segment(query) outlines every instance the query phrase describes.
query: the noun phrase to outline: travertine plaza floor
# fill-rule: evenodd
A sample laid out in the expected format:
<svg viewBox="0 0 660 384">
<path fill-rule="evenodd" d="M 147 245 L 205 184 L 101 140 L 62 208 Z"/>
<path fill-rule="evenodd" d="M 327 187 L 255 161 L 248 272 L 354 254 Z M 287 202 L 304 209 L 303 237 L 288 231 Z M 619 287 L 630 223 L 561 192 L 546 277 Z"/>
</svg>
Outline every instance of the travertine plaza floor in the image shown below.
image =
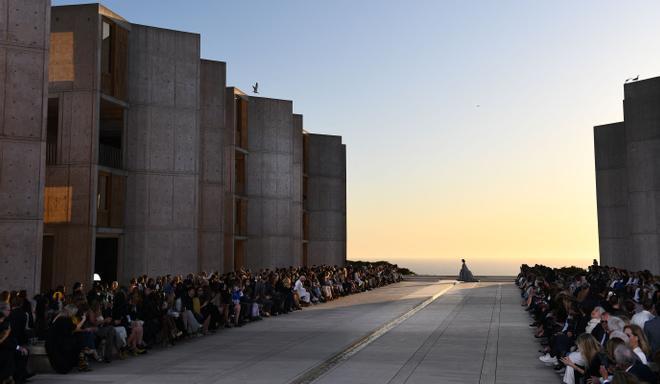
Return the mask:
<svg viewBox="0 0 660 384">
<path fill-rule="evenodd" d="M 31 381 L 40 383 L 297 383 L 559 383 L 558 375 L 538 362 L 537 344 L 528 325 L 530 320 L 520 306 L 518 290 L 511 282 L 453 283 L 431 278 L 423 278 L 405 282 L 309 308 L 291 314 L 254 323 L 241 328 L 222 331 L 214 335 L 185 342 L 172 348 L 158 349 L 146 355 L 104 365 L 94 365 L 94 372 L 64 375 L 38 375 Z M 441 294 L 433 302 L 428 298 Z"/>
</svg>

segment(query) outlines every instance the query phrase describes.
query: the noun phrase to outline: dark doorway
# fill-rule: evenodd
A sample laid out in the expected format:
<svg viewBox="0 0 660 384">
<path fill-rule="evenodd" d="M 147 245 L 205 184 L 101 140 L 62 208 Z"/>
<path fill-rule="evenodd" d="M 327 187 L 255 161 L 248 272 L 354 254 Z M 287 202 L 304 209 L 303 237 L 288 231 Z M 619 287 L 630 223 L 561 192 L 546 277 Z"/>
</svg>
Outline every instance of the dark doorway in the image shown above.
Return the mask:
<svg viewBox="0 0 660 384">
<path fill-rule="evenodd" d="M 118 245 L 118 238 L 96 238 L 95 264 L 94 273 L 100 275 L 102 282 L 108 283 L 117 280 Z"/>
<path fill-rule="evenodd" d="M 45 292 L 53 287 L 52 285 L 54 257 L 54 236 L 46 235 L 43 237 L 42 250 L 41 275 L 41 292 Z"/>
</svg>

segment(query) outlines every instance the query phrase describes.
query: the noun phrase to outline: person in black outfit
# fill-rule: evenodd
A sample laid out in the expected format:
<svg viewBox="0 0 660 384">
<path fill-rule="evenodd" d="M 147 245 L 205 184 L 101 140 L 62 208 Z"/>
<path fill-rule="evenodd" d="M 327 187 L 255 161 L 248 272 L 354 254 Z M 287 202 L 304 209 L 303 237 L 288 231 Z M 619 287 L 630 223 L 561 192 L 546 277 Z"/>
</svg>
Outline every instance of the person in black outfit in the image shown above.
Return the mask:
<svg viewBox="0 0 660 384">
<path fill-rule="evenodd" d="M 74 332 L 78 331 L 84 322 L 84 317 L 78 324 L 78 326 L 74 325 L 72 318 L 79 311 L 75 305 L 66 305 L 53 320 L 48 332 L 48 336 L 45 345 L 49 361 L 54 370 L 59 373 L 64 374 L 68 373 L 77 364 L 80 371 L 85 371 L 89 370 L 83 353 L 80 346 L 77 342 Z"/>
<path fill-rule="evenodd" d="M 9 304 L 0 301 L 0 382 L 10 381 L 13 376 L 15 368 L 15 357 L 16 345 L 13 338 L 11 335 L 11 327 L 9 319 L 10 309 Z"/>
<path fill-rule="evenodd" d="M 28 374 L 27 369 L 27 365 L 29 353 L 27 348 L 28 342 L 27 326 L 29 321 L 29 315 L 25 312 L 24 299 L 20 296 L 14 296 L 11 301 L 11 312 L 8 319 L 11 327 L 10 337 L 13 338 L 13 344 L 15 345 L 14 362 L 15 365 L 13 377 L 16 382 L 22 382 L 33 375 Z"/>
<path fill-rule="evenodd" d="M 617 366 L 620 370 L 625 371 L 633 375 L 643 382 L 650 384 L 657 384 L 657 378 L 650 368 L 639 361 L 632 349 L 625 345 L 621 345 L 616 348 L 614 353 Z"/>
</svg>

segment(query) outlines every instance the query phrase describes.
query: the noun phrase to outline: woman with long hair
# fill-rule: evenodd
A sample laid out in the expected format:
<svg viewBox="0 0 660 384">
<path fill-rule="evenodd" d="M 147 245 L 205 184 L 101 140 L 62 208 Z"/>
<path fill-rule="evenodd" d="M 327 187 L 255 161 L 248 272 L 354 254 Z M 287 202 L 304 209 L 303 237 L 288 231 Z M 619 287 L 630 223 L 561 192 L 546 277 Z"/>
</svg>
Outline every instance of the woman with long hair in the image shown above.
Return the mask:
<svg viewBox="0 0 660 384">
<path fill-rule="evenodd" d="M 577 349 L 580 353 L 583 362 L 585 363 L 581 366 L 572 361 L 570 357 L 564 357 L 560 360 L 568 367 L 571 367 L 574 371 L 582 377 L 600 376 L 600 365 L 601 357 L 600 359 L 601 346 L 595 338 L 591 334 L 583 333 L 577 337 L 576 343 Z"/>
<path fill-rule="evenodd" d="M 638 325 L 633 324 L 629 324 L 624 327 L 624 332 L 629 338 L 629 346 L 638 357 L 641 362 L 645 365 L 648 365 L 647 356 L 650 356 L 651 349 L 650 349 L 648 341 L 644 332 Z"/>
</svg>

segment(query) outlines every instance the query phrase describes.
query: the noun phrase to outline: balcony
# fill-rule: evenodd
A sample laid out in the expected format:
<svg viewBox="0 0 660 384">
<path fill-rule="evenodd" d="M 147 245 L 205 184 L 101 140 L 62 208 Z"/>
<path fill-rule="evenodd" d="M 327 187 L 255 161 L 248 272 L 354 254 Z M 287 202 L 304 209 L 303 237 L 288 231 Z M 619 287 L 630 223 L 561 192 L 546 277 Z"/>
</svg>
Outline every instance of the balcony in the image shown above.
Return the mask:
<svg viewBox="0 0 660 384">
<path fill-rule="evenodd" d="M 122 150 L 108 145 L 100 144 L 99 147 L 99 165 L 117 169 L 122 169 Z"/>
</svg>

